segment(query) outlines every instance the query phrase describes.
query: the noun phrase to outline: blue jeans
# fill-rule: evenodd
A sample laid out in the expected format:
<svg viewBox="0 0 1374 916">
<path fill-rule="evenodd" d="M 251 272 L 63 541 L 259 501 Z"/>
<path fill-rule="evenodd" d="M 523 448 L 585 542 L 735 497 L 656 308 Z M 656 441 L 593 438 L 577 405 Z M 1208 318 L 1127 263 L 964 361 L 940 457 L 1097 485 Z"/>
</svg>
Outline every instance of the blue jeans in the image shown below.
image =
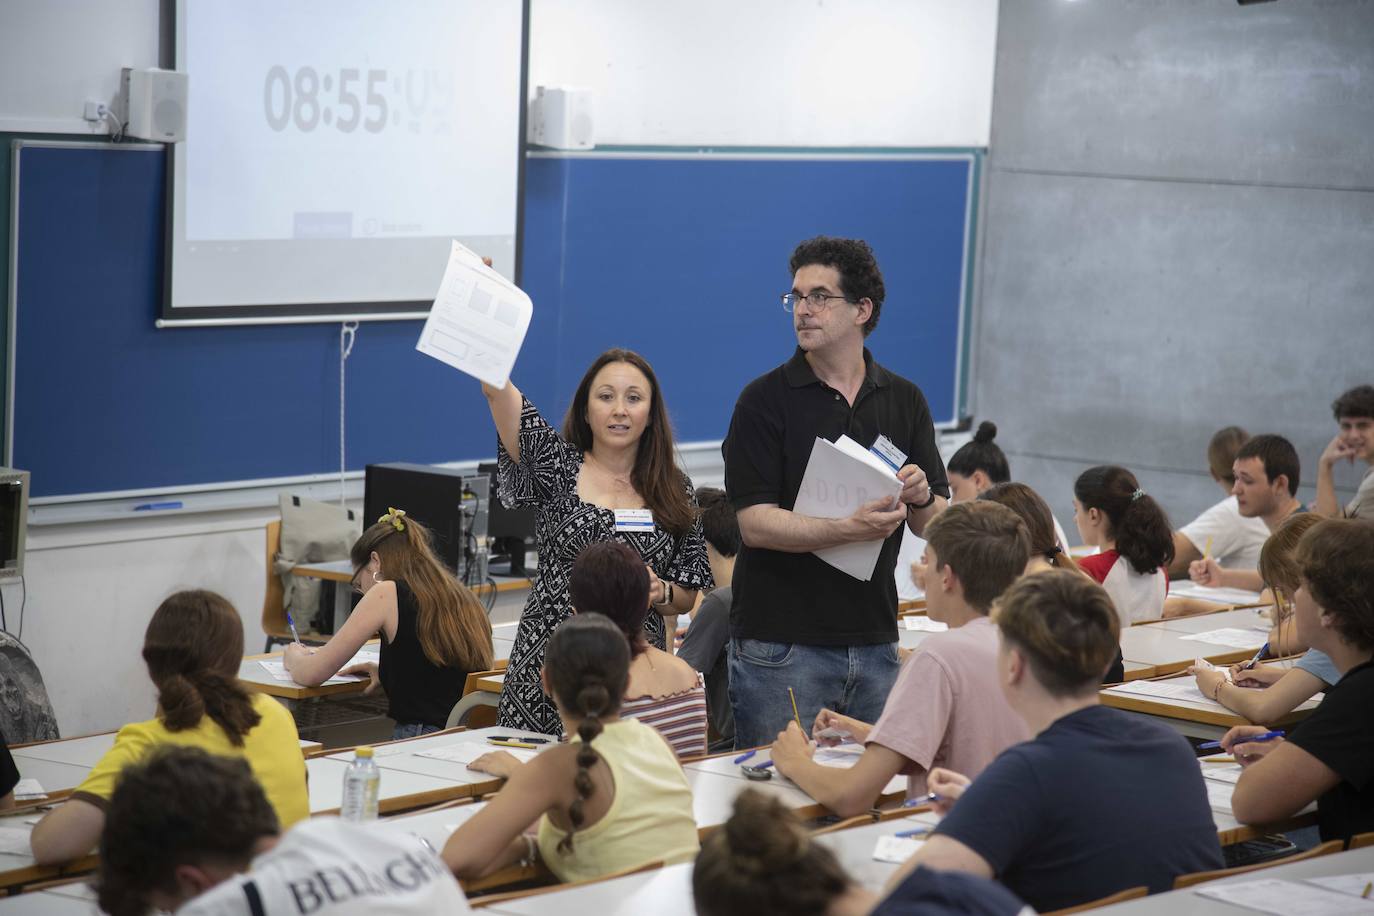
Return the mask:
<svg viewBox="0 0 1374 916">
<path fill-rule="evenodd" d="M 868 723 L 876 722 L 899 672 L 898 643 L 851 646 L 815 646 L 733 638 L 729 645 L 729 692 L 736 725 L 736 747 L 743 749 L 772 743 L 794 715 L 789 686 L 795 694 L 797 711 L 805 731 L 809 732 L 820 709 L 825 707 Z"/>
<path fill-rule="evenodd" d="M 415 723 L 396 723 L 391 740 L 417 737 L 442 730 L 437 726 L 417 722 Z"/>
</svg>

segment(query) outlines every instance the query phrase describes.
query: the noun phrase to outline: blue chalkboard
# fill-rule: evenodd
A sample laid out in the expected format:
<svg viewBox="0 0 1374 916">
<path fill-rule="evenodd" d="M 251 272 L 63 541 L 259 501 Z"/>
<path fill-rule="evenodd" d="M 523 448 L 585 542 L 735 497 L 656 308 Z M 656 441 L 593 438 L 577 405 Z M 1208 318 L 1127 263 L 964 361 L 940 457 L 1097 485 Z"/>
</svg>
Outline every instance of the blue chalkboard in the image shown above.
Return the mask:
<svg viewBox="0 0 1374 916">
<path fill-rule="evenodd" d="M 608 345 L 634 347 L 655 364 L 682 441 L 720 439 L 741 384 L 789 356 L 793 337 L 777 296 L 790 285 L 785 260 L 796 241 L 819 232 L 863 236 L 874 245 L 886 276 L 889 298 L 871 344 L 879 360 L 921 384 L 939 421 L 957 414 L 961 316 L 966 290 L 976 154 L 920 159 L 881 155 L 840 158 L 645 155 L 532 157 L 527 170 L 522 280 L 537 309 L 514 379 L 551 417 L 558 417 L 588 361 Z M 338 469 L 339 332 L 332 324 L 155 329 L 163 282 L 166 158 L 161 149 L 28 142 L 16 149 L 11 461 L 32 471 L 32 496 L 95 494 L 329 473 Z M 364 322 L 347 369 L 347 454 L 350 470 L 381 461 L 439 462 L 487 457 L 496 450 L 489 417 L 476 382 L 414 351 L 419 322 Z"/>
</svg>

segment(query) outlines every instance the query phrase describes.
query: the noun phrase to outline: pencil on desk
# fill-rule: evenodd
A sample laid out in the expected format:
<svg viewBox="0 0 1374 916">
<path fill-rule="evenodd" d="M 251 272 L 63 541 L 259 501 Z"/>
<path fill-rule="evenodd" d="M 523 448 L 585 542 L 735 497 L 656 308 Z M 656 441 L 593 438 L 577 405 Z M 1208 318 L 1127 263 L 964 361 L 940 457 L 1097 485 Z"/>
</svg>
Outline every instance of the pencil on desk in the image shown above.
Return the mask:
<svg viewBox="0 0 1374 916">
<path fill-rule="evenodd" d="M 805 729 L 802 725 L 799 715 L 795 699 L 795 695 L 792 687 L 788 686 L 788 690 L 794 712 L 794 717 L 800 729 L 805 733 Z"/>
</svg>

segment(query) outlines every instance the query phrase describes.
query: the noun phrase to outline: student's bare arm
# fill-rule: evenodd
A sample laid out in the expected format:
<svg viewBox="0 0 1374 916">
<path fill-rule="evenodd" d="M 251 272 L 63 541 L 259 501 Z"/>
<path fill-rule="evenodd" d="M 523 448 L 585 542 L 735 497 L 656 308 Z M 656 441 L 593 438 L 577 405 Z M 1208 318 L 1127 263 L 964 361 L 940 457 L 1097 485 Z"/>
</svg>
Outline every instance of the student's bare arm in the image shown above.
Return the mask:
<svg viewBox="0 0 1374 916">
<path fill-rule="evenodd" d="M 840 817 L 850 817 L 871 810 L 886 784 L 909 762 L 905 757 L 890 749 L 876 744 L 869 744 L 858 762 L 850 769 L 821 766 L 808 757 L 792 761 L 785 767 L 774 752 L 775 764 L 781 773 L 799 786 L 810 796 Z"/>
<path fill-rule="evenodd" d="M 1305 670 L 1295 668 L 1288 671 L 1277 681 L 1268 687 L 1260 690 L 1225 684 L 1221 685 L 1218 698 L 1221 703 L 1256 724 L 1271 722 L 1282 717 L 1323 689 L 1326 685 L 1316 676 Z"/>
<path fill-rule="evenodd" d="M 564 785 L 571 786 L 572 776 L 565 764 L 577 753 L 573 747 L 562 747 L 549 750 L 524 765 L 514 769 L 502 790 L 482 809 L 450 836 L 442 851 L 442 858 L 458 878 L 482 877 L 514 863 L 524 856 L 528 846 L 522 835 L 543 814 L 559 802 Z"/>
<path fill-rule="evenodd" d="M 920 849 L 890 877 L 885 887 L 885 892 L 891 892 L 917 867 L 922 865 L 936 870 L 949 871 L 958 871 L 986 878 L 995 877 L 991 865 L 980 855 L 962 842 L 940 834 L 935 834 L 922 845 Z"/>
<path fill-rule="evenodd" d="M 97 806 L 79 798 L 67 801 L 43 817 L 33 830 L 29 841 L 38 865 L 53 865 L 68 862 L 90 853 L 96 846 L 105 822 L 104 812 Z"/>
<path fill-rule="evenodd" d="M 1275 747 L 1260 760 L 1249 765 L 1238 781 L 1232 797 L 1232 810 L 1238 821 L 1247 824 L 1271 824 L 1290 817 L 1339 783 L 1340 777 L 1322 762 L 1301 748 L 1288 742 L 1284 742 Z M 1257 748 L 1263 746 L 1238 744 L 1234 749 L 1239 755 L 1246 747 Z"/>
<path fill-rule="evenodd" d="M 384 631 L 388 620 L 395 621 L 397 602 L 395 582 L 388 580 L 378 583 L 368 590 L 338 632 L 323 646 L 313 651 L 296 644 L 289 645 L 284 653 L 284 665 L 295 681 L 305 686 L 317 686 L 335 675 L 369 639 Z"/>
</svg>

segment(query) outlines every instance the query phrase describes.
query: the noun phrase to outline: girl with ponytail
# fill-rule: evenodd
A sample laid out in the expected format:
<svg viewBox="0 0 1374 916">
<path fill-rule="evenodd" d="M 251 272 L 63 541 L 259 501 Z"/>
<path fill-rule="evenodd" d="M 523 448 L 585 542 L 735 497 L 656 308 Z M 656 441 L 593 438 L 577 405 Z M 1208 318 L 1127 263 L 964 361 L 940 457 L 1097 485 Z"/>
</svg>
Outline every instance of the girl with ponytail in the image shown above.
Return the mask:
<svg viewBox="0 0 1374 916">
<path fill-rule="evenodd" d="M 504 751 L 484 755 L 470 764 L 470 769 L 510 774 L 502 790 L 448 839 L 441 855 L 458 878 L 481 877 L 508 866 L 540 859 L 562 882 L 587 880 L 653 862 L 673 863 L 690 861 L 699 848 L 691 792 L 674 752 L 658 733 L 638 720 L 621 719 L 618 712 L 629 679 L 630 649 L 624 634 L 602 614 L 575 615 L 557 627 L 549 641 L 541 679 L 559 714 L 568 742 L 544 751 L 522 765 Z M 537 837 L 524 833 L 537 820 Z"/>
<path fill-rule="evenodd" d="M 380 683 L 388 697 L 388 716 L 396 722 L 393 738 L 413 737 L 442 729 L 455 703 L 460 699 L 468 672 L 490 670 L 493 657 L 490 624 L 482 603 L 441 564 L 433 550 L 427 529 L 398 509 L 390 509 L 353 544 L 354 590 L 364 594 L 344 625 L 324 646 L 316 650 L 292 643 L 284 653 L 284 665 L 298 683 L 309 686 L 319 685 L 337 674 L 365 674 L 372 680 L 365 692 L 372 693 Z M 347 666 L 349 661 L 368 640 L 381 634 L 380 662 Z"/>
<path fill-rule="evenodd" d="M 39 864 L 56 864 L 84 856 L 94 848 L 104 825 L 106 806 L 122 769 L 162 745 L 197 746 L 212 754 L 245 759 L 265 791 L 283 827 L 309 816 L 309 808 L 304 761 L 294 720 L 282 705 L 266 694 L 248 693 L 236 677 L 243 654 L 243 627 L 239 614 L 223 597 L 208 591 L 197 590 L 174 593 L 157 608 L 147 628 L 142 653 L 159 698 L 156 718 L 122 727 L 113 745 L 64 804 L 44 817 L 34 828 L 30 841 Z"/>
<path fill-rule="evenodd" d="M 1096 466 L 1083 472 L 1074 484 L 1074 519 L 1084 543 L 1100 547 L 1100 553 L 1079 560 L 1079 567 L 1103 585 L 1115 605 L 1123 627 L 1139 621 L 1162 618 L 1168 587 L 1167 567 L 1175 555 L 1171 525 L 1164 511 L 1150 495 L 1146 494 L 1130 471 L 1118 466 Z"/>
</svg>

